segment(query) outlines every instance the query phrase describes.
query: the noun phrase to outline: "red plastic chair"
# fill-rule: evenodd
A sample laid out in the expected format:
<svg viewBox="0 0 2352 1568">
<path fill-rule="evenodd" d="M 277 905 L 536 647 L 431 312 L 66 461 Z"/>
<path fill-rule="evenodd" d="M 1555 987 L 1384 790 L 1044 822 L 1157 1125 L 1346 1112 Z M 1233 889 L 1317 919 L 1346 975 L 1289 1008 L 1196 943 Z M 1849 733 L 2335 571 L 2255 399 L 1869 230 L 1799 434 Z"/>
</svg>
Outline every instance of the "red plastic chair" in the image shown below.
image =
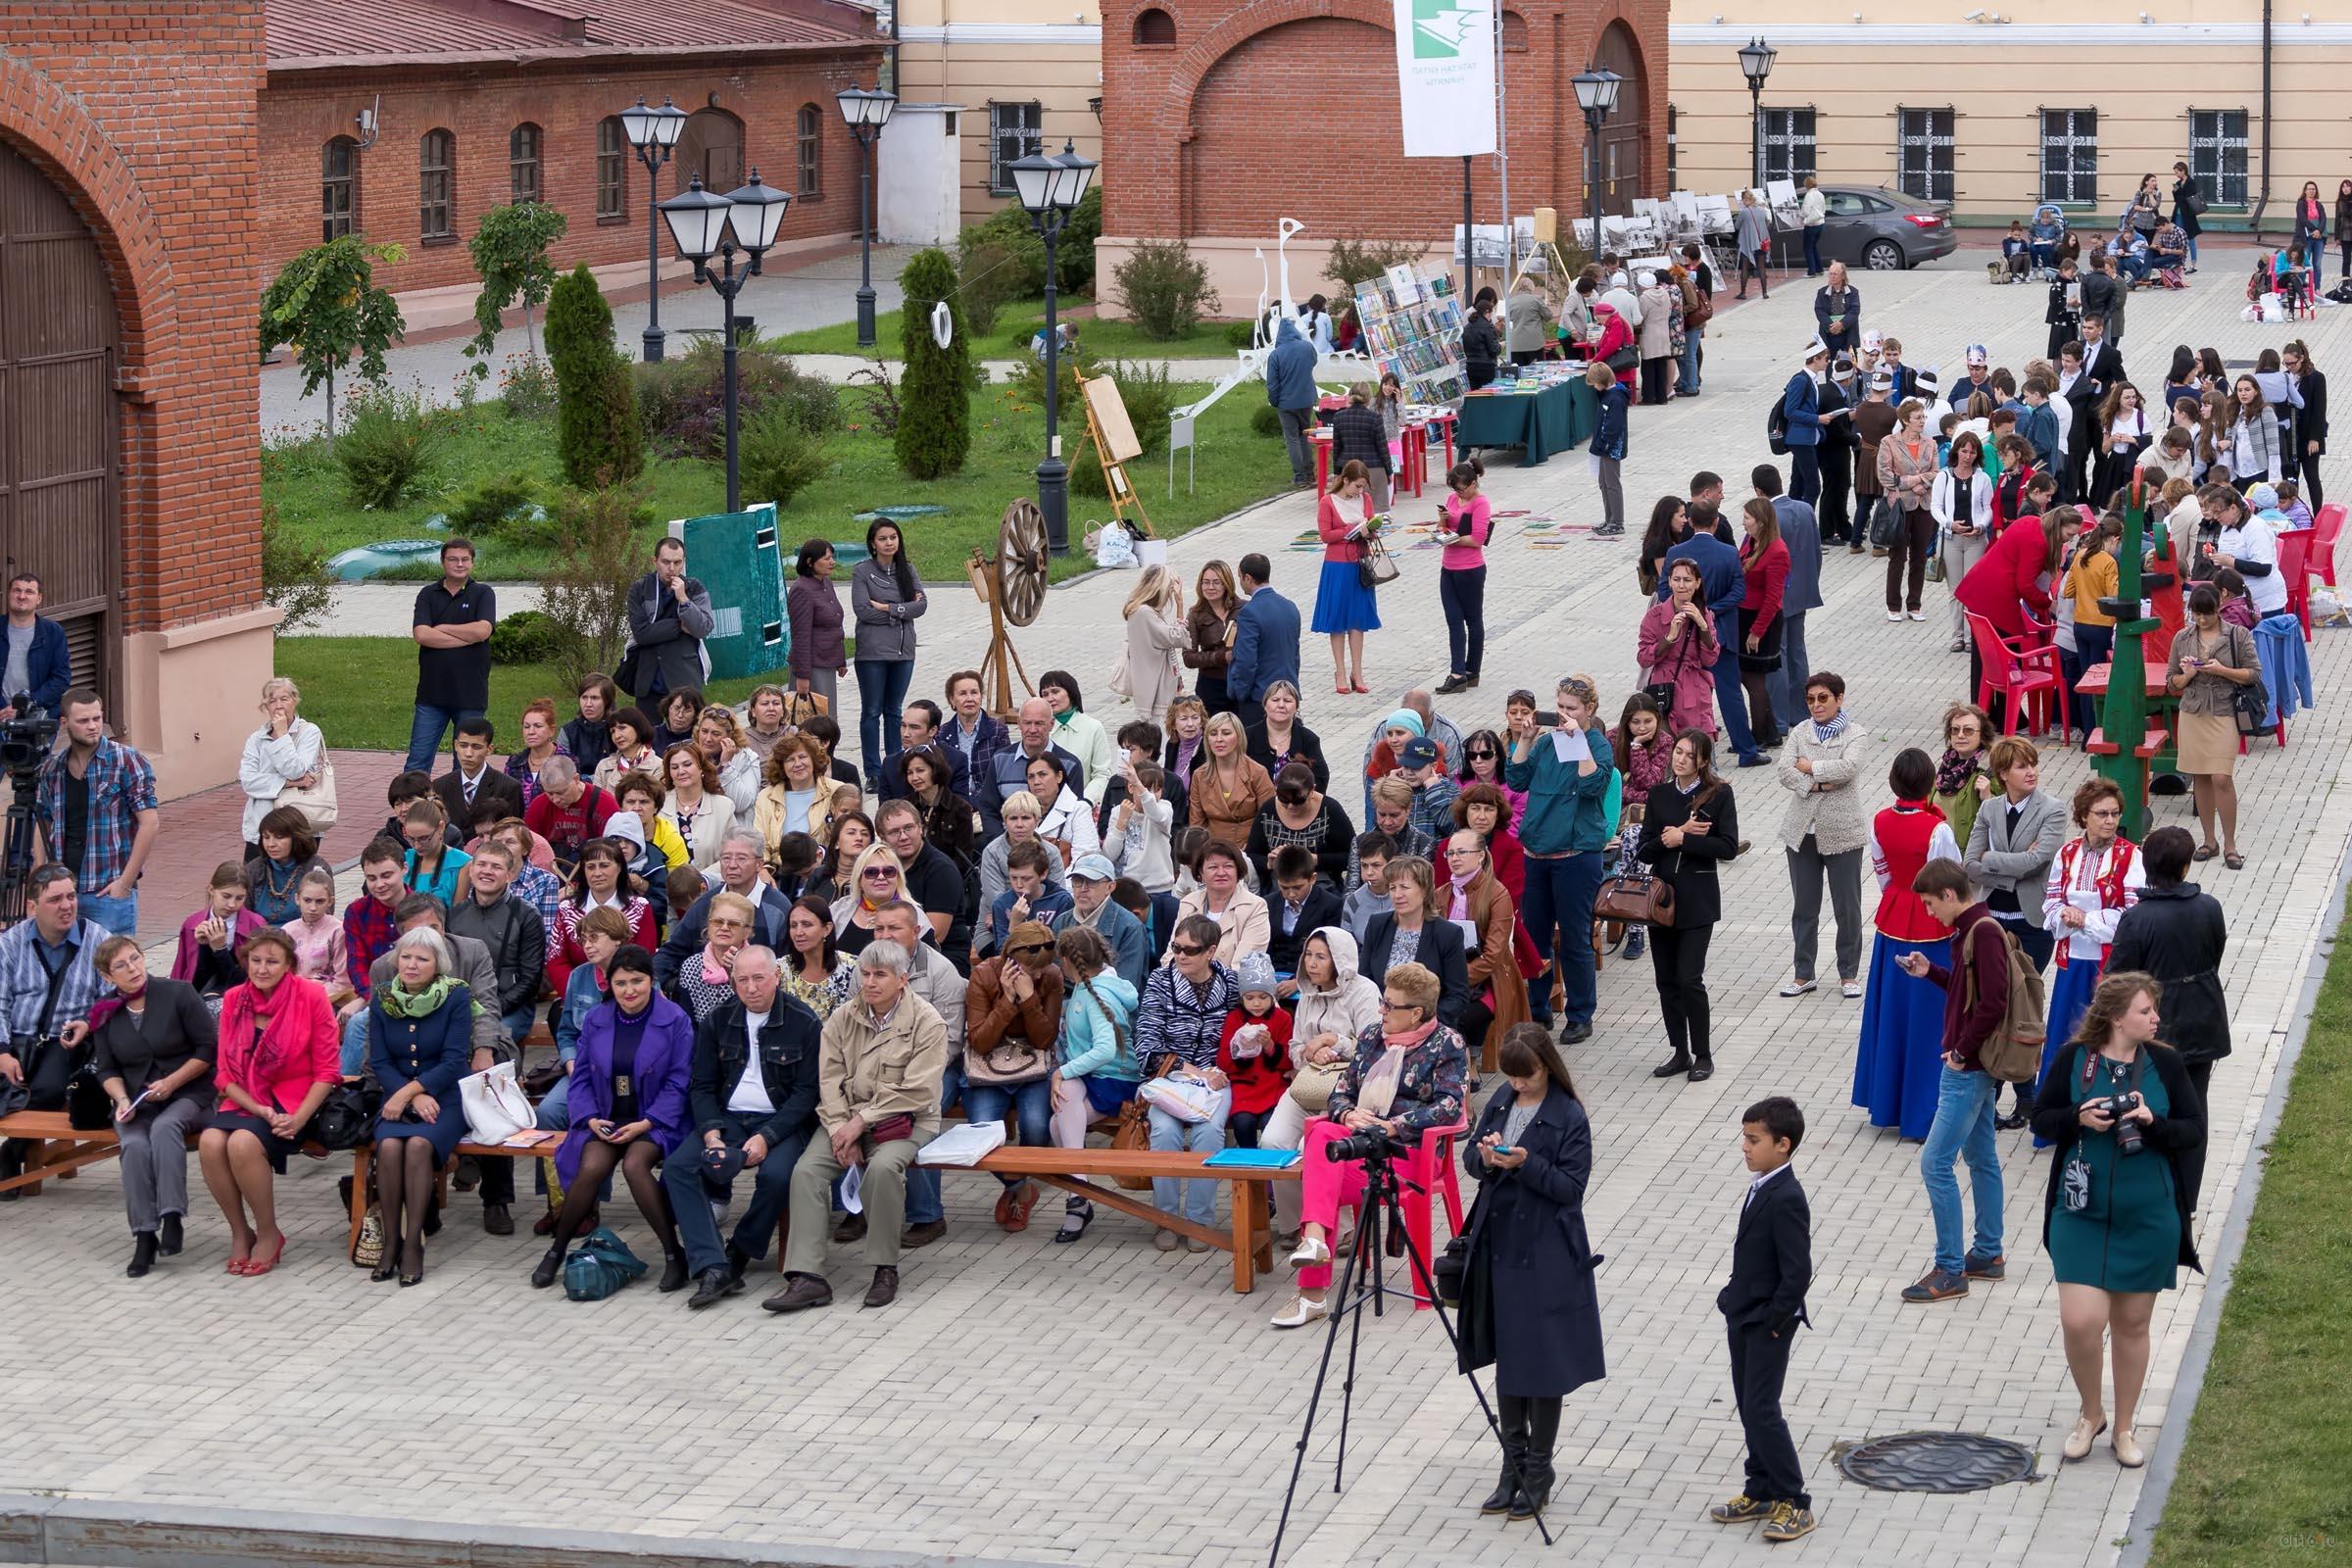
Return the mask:
<svg viewBox="0 0 2352 1568">
<path fill-rule="evenodd" d="M 1977 706 L 1989 711 L 1997 694 L 2004 710 L 2004 734 L 2018 734 L 2020 711 L 2029 696 L 2036 703 L 2035 730 L 2046 728 L 2050 710 L 2055 710 L 2062 745 L 2071 738 L 2071 726 L 2054 645 L 2034 646 L 2005 638 L 1984 614 L 1970 610 L 1966 617 L 1979 654 L 1982 673 L 1976 697 Z"/>
<path fill-rule="evenodd" d="M 1443 1195 L 1451 1233 L 1460 1234 L 1464 1219 L 1455 1151 L 1456 1142 L 1469 1131 L 1468 1119 L 1428 1131 L 1403 1165 L 1401 1202 L 1407 1234 L 1422 1257 L 1434 1267 L 1436 1255 L 1433 1246 L 1433 1196 Z M 1416 1310 L 1430 1309 L 1433 1304 L 1422 1292 L 1420 1279 L 1408 1261 L 1402 1289 L 1414 1298 Z M 1359 1203 L 1356 1224 L 1362 1223 Z"/>
<path fill-rule="evenodd" d="M 2317 528 L 2308 529 L 2287 529 L 2276 534 L 2278 559 L 2277 569 L 2286 582 L 2287 608 L 2297 615 L 2304 640 L 2308 642 L 2312 634 L 2310 608 L 2310 552 Z"/>
<path fill-rule="evenodd" d="M 2346 508 L 2341 503 L 2331 503 L 2322 507 L 2315 519 L 2310 559 L 2310 571 L 2331 588 L 2337 587 L 2334 553 L 2336 543 L 2346 520 Z"/>
</svg>

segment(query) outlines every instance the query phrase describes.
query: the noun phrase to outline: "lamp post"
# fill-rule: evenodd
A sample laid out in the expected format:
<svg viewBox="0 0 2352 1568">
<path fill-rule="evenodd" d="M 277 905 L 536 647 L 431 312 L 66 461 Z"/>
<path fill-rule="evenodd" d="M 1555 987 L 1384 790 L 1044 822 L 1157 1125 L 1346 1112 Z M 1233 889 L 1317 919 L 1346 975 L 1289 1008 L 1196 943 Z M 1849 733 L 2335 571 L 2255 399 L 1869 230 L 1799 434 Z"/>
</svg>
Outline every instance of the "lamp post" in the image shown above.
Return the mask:
<svg viewBox="0 0 2352 1568">
<path fill-rule="evenodd" d="M 1036 470 L 1040 509 L 1044 518 L 1050 551 L 1056 555 L 1068 553 L 1066 492 L 1067 470 L 1062 459 L 1058 416 L 1056 283 L 1055 244 L 1090 184 L 1098 164 L 1075 153 L 1073 142 L 1066 140 L 1063 155 L 1032 154 L 1009 165 L 1017 196 L 1044 244 L 1046 253 L 1045 320 L 1048 454 Z"/>
<path fill-rule="evenodd" d="M 894 93 L 881 89 L 869 90 L 852 87 L 835 94 L 844 120 L 860 148 L 860 202 L 861 282 L 857 294 L 858 344 L 861 348 L 871 348 L 876 342 L 875 314 L 876 295 L 870 281 L 870 246 L 873 224 L 871 190 L 876 143 L 898 101 Z"/>
<path fill-rule="evenodd" d="M 1601 216 L 1599 144 L 1598 139 L 1602 123 L 1615 105 L 1622 78 L 1614 71 L 1590 66 L 1572 79 L 1578 104 L 1585 116 L 1588 130 L 1589 197 L 1592 241 L 1591 254 L 1596 256 L 1601 252 L 1600 220 Z"/>
<path fill-rule="evenodd" d="M 624 135 L 649 174 L 649 320 L 643 335 L 643 362 L 660 363 L 663 357 L 664 334 L 659 323 L 659 249 L 660 237 L 658 174 L 681 135 L 688 117 L 666 97 L 659 109 L 649 108 L 641 94 L 634 106 L 620 115 Z"/>
<path fill-rule="evenodd" d="M 1738 51 L 1740 66 L 1751 91 L 1751 184 L 1760 189 L 1764 180 L 1762 130 L 1760 101 L 1762 90 L 1778 53 L 1758 36 Z"/>
<path fill-rule="evenodd" d="M 790 194 L 764 185 L 756 167 L 747 184 L 721 197 L 706 191 L 699 174 L 691 178 L 688 190 L 659 206 L 680 257 L 693 265 L 695 281 L 709 283 L 724 301 L 722 343 L 726 509 L 731 513 L 741 510 L 738 454 L 739 412 L 735 298 L 749 278 L 760 274 L 762 254 L 773 244 L 792 198 Z M 740 273 L 735 267 L 739 249 L 749 260 Z M 720 270 L 714 274 L 710 265 L 715 255 Z"/>
</svg>

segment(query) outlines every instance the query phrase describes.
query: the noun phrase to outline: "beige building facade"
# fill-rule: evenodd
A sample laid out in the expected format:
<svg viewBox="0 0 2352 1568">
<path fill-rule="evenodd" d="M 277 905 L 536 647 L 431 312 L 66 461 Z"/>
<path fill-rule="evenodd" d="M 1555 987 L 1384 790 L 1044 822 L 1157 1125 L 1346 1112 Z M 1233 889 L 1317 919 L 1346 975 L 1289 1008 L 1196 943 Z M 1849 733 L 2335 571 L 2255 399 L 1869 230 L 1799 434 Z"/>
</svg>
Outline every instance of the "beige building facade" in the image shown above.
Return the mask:
<svg viewBox="0 0 2352 1568">
<path fill-rule="evenodd" d="M 2072 0 L 2066 4 L 1957 0 L 1874 10 L 1883 0 L 1674 0 L 1668 39 L 1675 187 L 1719 192 L 1748 182 L 1752 101 L 1737 51 L 1757 35 L 1779 51 L 1761 96 L 1767 178 L 1816 174 L 1823 183 L 1882 184 L 1952 203 L 1960 223 L 2001 226 L 2047 199 L 2082 213 L 2084 221 L 2113 221 L 2146 172 L 2159 173 L 2169 195 L 2174 162 L 2189 161 L 2209 199 L 2208 227 L 2241 227 L 2268 191 L 2265 230 L 2281 230 L 2304 180 L 2317 180 L 2331 209 L 2339 181 L 2352 175 L 2341 86 L 2352 64 L 2352 0 L 2276 9 L 2267 46 L 2259 0 Z"/>
<path fill-rule="evenodd" d="M 1085 3 L 1055 5 L 1052 0 L 897 0 L 899 96 L 906 102 L 958 105 L 961 211 L 964 221 L 979 221 L 1012 197 L 1005 165 L 1040 148 L 1058 152 L 1068 140 L 1086 157 L 1102 160 L 1101 122 L 1093 105 L 1101 96 L 1101 13 Z"/>
</svg>

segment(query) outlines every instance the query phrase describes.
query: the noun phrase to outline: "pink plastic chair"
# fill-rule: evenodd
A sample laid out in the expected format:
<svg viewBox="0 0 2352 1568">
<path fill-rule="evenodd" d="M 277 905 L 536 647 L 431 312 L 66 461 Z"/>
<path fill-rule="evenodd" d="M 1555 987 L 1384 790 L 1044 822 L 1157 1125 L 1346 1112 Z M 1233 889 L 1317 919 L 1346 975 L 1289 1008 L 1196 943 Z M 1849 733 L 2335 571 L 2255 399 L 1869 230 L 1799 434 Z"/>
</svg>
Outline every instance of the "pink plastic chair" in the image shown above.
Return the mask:
<svg viewBox="0 0 2352 1568">
<path fill-rule="evenodd" d="M 1434 1268 L 1436 1255 L 1433 1246 L 1433 1195 L 1443 1195 L 1452 1234 L 1461 1232 L 1464 1215 L 1455 1152 L 1456 1141 L 1469 1131 L 1467 1118 L 1427 1132 L 1403 1165 L 1401 1202 L 1407 1234 L 1421 1255 Z M 1429 1310 L 1433 1304 L 1424 1295 L 1419 1277 L 1408 1260 L 1401 1288 L 1413 1298 L 1416 1310 Z M 1359 1203 L 1356 1224 L 1363 1223 Z"/>
</svg>

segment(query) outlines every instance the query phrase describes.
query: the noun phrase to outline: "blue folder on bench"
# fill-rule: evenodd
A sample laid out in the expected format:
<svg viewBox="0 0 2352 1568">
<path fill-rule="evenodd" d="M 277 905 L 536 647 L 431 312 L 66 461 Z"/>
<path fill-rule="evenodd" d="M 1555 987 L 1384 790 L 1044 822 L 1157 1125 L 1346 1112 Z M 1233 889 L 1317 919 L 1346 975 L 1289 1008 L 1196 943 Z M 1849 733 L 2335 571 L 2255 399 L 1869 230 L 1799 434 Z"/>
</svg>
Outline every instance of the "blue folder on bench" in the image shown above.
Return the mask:
<svg viewBox="0 0 2352 1568">
<path fill-rule="evenodd" d="M 1218 1151 L 1204 1161 L 1204 1169 L 1227 1168 L 1277 1170 L 1289 1169 L 1299 1161 L 1300 1153 L 1294 1150 L 1236 1148 Z"/>
</svg>

